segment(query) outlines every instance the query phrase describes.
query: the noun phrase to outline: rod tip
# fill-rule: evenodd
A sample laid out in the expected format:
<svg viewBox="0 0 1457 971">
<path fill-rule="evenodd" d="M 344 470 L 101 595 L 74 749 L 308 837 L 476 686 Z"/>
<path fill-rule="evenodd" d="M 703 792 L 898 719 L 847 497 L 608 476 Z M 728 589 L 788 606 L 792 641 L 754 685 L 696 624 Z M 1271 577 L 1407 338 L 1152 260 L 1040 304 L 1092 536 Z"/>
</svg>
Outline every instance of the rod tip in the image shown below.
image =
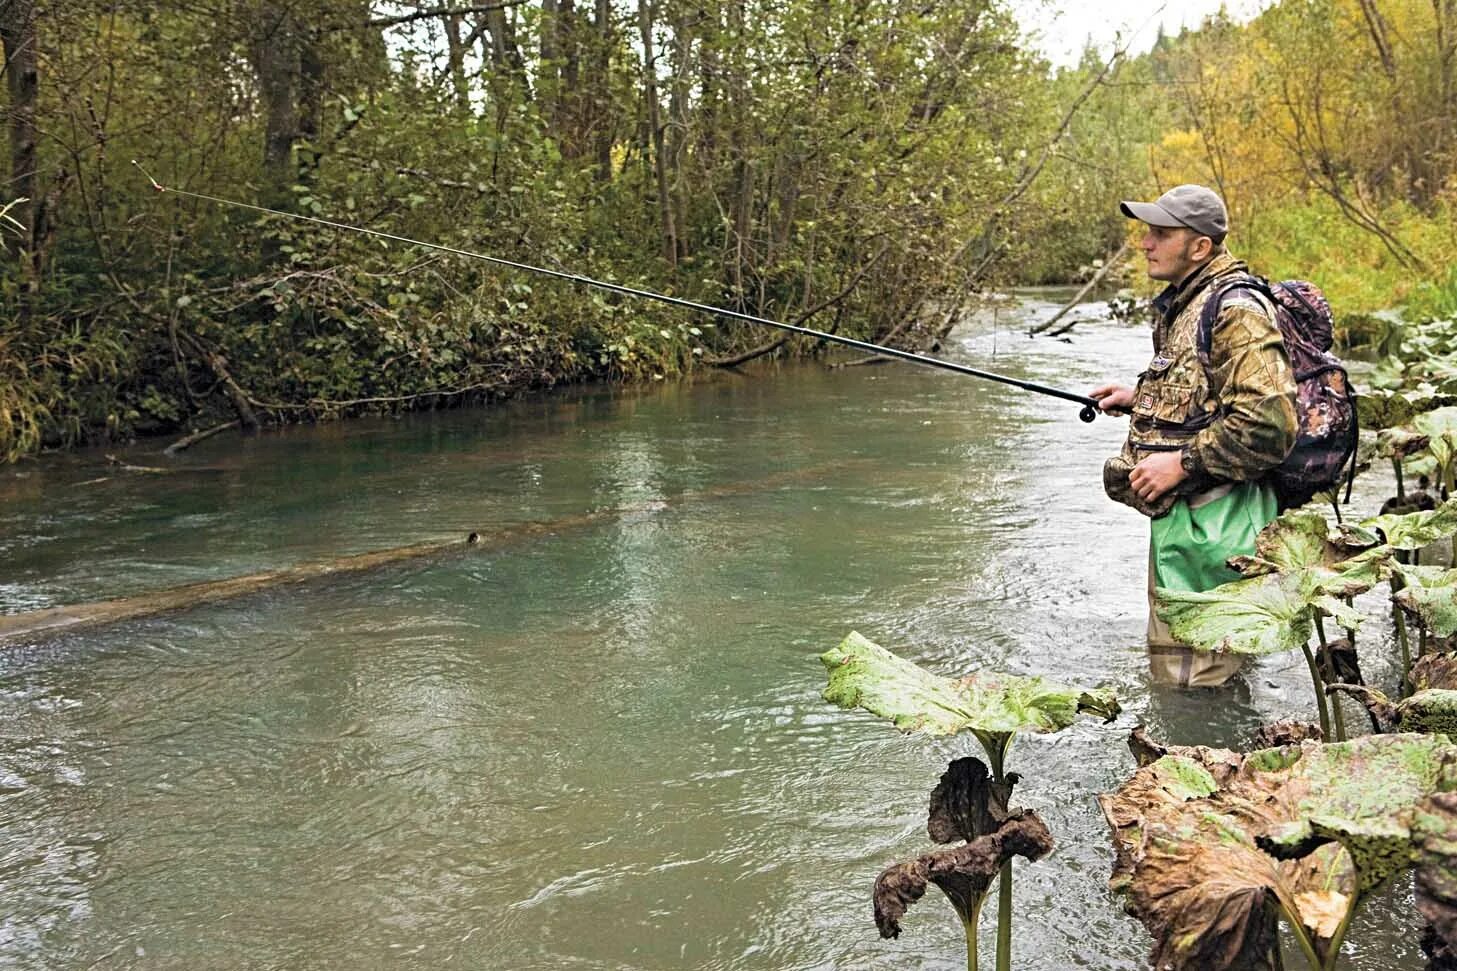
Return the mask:
<svg viewBox="0 0 1457 971">
<path fill-rule="evenodd" d="M 148 180 L 156 191 L 165 192 L 166 188 L 154 179 L 150 174 L 141 164 L 138 159 L 133 158 L 130 163 L 137 167 Z"/>
</svg>

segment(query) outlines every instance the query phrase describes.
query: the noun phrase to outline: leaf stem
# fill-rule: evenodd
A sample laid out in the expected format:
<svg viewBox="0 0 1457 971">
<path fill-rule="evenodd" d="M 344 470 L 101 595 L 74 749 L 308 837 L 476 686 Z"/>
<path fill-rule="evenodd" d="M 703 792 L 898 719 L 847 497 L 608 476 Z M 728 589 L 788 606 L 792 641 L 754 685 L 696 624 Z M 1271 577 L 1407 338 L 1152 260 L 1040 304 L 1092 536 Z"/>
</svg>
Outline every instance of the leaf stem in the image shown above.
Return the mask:
<svg viewBox="0 0 1457 971">
<path fill-rule="evenodd" d="M 1389 581 L 1392 593 L 1392 608 L 1398 643 L 1401 649 L 1402 667 L 1402 676 L 1399 686 L 1401 696 L 1406 698 L 1410 693 L 1410 680 L 1411 658 L 1408 632 L 1403 608 L 1395 600 L 1396 595 L 1399 591 L 1397 575 L 1393 574 Z"/>
<path fill-rule="evenodd" d="M 1316 697 L 1320 725 L 1323 737 L 1330 738 L 1330 720 L 1324 691 L 1323 680 L 1314 656 L 1307 643 L 1301 645 L 1312 679 Z"/>
<path fill-rule="evenodd" d="M 1334 934 L 1327 945 L 1327 961 L 1321 964 L 1322 971 L 1334 971 L 1344 938 L 1362 899 L 1359 892 L 1352 895 L 1352 900 Z"/>
<path fill-rule="evenodd" d="M 1011 971 L 1011 925 L 1012 897 L 1012 863 L 1009 859 L 1001 867 L 998 879 L 998 926 L 996 946 L 996 971 Z M 987 744 L 988 739 L 983 739 L 983 745 L 988 755 L 993 776 L 993 781 L 999 784 L 1005 782 L 1004 764 L 1013 737 L 1011 733 L 991 738 L 992 744 Z"/>
<path fill-rule="evenodd" d="M 982 896 L 977 899 L 973 905 L 970 914 L 963 921 L 967 946 L 967 971 L 978 971 L 978 928 L 981 908 L 986 896 Z"/>
<path fill-rule="evenodd" d="M 1334 661 L 1323 625 L 1323 619 L 1317 610 L 1314 620 L 1327 670 L 1321 674 L 1324 683 L 1335 683 L 1336 675 Z M 1329 702 L 1334 723 L 1336 741 L 1346 741 L 1346 732 L 1343 713 L 1339 697 L 1330 697 Z M 1317 684 L 1316 688 L 1318 697 L 1326 697 L 1323 685 Z"/>
<path fill-rule="evenodd" d="M 1282 905 L 1280 908 L 1307 962 L 1312 971 L 1322 971 L 1325 966 L 1318 955 L 1314 946 L 1300 921 L 1298 914 L 1293 914 Z"/>
<path fill-rule="evenodd" d="M 1404 480 L 1402 464 L 1402 460 L 1399 456 L 1392 459 L 1393 466 L 1395 473 L 1397 493 L 1396 497 L 1398 504 L 1404 504 L 1405 500 Z"/>
<path fill-rule="evenodd" d="M 1396 607 L 1396 626 L 1402 658 L 1402 678 L 1400 688 L 1401 697 L 1407 697 L 1411 691 L 1410 681 L 1411 659 L 1408 634 L 1404 614 L 1400 607 Z"/>
</svg>

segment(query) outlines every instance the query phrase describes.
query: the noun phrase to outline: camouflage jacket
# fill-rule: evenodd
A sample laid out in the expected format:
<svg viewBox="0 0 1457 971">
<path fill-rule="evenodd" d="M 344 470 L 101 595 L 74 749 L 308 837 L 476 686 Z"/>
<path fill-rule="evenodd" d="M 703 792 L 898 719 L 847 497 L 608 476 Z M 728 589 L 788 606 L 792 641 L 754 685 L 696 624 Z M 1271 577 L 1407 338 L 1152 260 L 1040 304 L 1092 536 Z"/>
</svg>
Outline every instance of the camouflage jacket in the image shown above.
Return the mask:
<svg viewBox="0 0 1457 971">
<path fill-rule="evenodd" d="M 1264 297 L 1240 289 L 1224 299 L 1214 327 L 1208 361 L 1202 361 L 1196 344 L 1200 312 L 1218 283 L 1245 270 L 1245 264 L 1223 251 L 1189 279 L 1164 291 L 1153 303 L 1159 315 L 1153 330 L 1154 356 L 1136 385 L 1128 436 L 1120 455 L 1105 463 L 1104 482 L 1108 496 L 1153 517 L 1164 515 L 1179 497 L 1193 495 L 1223 483 L 1257 479 L 1281 463 L 1297 441 L 1296 382 L 1272 309 Z M 1188 479 L 1151 505 L 1133 494 L 1127 476 L 1138 462 L 1157 451 L 1182 451 Z"/>
</svg>

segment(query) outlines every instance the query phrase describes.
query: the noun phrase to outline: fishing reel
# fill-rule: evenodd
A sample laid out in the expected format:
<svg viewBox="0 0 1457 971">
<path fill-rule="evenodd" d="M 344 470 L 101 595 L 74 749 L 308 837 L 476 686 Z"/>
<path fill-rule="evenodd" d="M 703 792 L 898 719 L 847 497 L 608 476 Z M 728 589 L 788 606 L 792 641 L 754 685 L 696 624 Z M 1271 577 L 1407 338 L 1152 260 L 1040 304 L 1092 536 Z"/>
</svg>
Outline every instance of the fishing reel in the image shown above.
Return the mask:
<svg viewBox="0 0 1457 971">
<path fill-rule="evenodd" d="M 1085 423 L 1091 423 L 1095 420 L 1097 413 L 1095 409 L 1090 405 L 1085 405 L 1079 413 L 1079 418 Z"/>
</svg>

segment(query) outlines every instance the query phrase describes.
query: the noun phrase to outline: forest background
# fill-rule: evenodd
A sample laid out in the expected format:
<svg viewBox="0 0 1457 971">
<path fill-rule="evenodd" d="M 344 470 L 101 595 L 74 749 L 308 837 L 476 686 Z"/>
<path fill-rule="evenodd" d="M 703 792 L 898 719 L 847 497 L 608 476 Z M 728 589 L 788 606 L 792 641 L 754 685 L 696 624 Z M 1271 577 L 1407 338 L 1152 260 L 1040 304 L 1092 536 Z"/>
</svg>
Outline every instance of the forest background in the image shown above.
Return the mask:
<svg viewBox="0 0 1457 971">
<path fill-rule="evenodd" d="M 1025 41 L 1005 0 L 514 0 L 372 4 L 364 0 L 0 0 L 10 154 L 0 217 L 0 459 L 52 447 L 236 421 L 245 426 L 476 401 L 575 380 L 655 380 L 768 355 L 815 353 L 813 344 L 360 236 L 153 191 L 131 159 L 169 186 L 273 206 L 611 280 L 901 347 L 933 350 L 970 303 L 998 287 L 1074 280 L 1130 237 L 1115 203 L 1190 180 L 1216 186 L 1231 205 L 1236 251 L 1267 276 L 1314 278 L 1330 293 L 1351 339 L 1379 341 L 1380 311 L 1399 309 L 1409 328 L 1457 309 L 1457 0 L 1281 0 L 1245 24 L 1218 16 L 1137 56 L 1090 49 L 1076 67 L 1055 69 Z"/>
</svg>

